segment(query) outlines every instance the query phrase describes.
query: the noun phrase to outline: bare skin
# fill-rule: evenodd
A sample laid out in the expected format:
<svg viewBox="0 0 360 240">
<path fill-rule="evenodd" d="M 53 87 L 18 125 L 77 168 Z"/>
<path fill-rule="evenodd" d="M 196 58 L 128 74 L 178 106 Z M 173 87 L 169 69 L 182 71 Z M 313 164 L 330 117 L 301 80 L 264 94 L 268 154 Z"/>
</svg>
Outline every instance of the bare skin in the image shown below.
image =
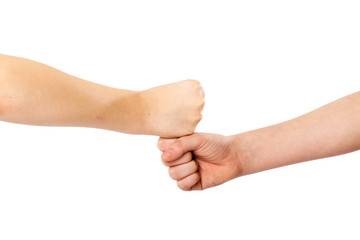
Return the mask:
<svg viewBox="0 0 360 240">
<path fill-rule="evenodd" d="M 197 133 L 177 139 L 170 139 L 160 138 L 158 142 L 159 149 L 163 152 L 162 157 L 163 163 L 169 167 L 169 176 L 176 180 L 179 187 L 183 190 L 202 190 L 219 185 L 234 178 L 292 164 L 349 153 L 360 149 L 360 92 L 356 92 L 297 118 L 275 125 L 231 136 L 225 136 L 213 134 Z"/>
<path fill-rule="evenodd" d="M 165 137 L 178 137 L 193 133 L 202 116 L 201 114 L 204 104 L 204 94 L 200 83 L 195 80 L 187 80 L 157 87 L 143 91 L 134 91 L 111 88 L 75 77 L 43 64 L 26 59 L 4 55 L 0 55 L 0 120 L 16 123 L 45 126 L 66 126 L 98 128 L 132 134 L 138 134 L 155 135 Z"/>
</svg>

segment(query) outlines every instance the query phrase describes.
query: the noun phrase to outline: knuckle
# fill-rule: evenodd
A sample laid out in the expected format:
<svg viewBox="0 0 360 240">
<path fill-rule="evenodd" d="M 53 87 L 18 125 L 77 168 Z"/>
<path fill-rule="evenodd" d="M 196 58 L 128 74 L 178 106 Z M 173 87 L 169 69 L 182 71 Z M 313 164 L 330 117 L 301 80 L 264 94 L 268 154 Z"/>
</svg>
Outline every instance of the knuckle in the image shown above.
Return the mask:
<svg viewBox="0 0 360 240">
<path fill-rule="evenodd" d="M 176 141 L 172 144 L 171 149 L 173 152 L 177 152 L 181 151 L 181 150 L 183 147 L 183 142 L 182 144 L 181 140 L 178 140 Z"/>
<path fill-rule="evenodd" d="M 201 110 L 202 109 L 203 109 L 205 105 L 205 100 L 203 98 L 200 103 Z"/>
<path fill-rule="evenodd" d="M 171 166 L 170 165 L 170 163 L 166 161 L 165 162 L 162 158 L 162 164 L 167 167 Z"/>
<path fill-rule="evenodd" d="M 162 145 L 163 142 L 160 138 L 157 143 L 157 146 L 160 151 L 164 151 L 162 150 L 163 148 L 163 143 Z"/>
<path fill-rule="evenodd" d="M 202 120 L 203 116 L 200 112 L 197 118 L 197 123 L 198 123 Z"/>
<path fill-rule="evenodd" d="M 182 181 L 178 181 L 177 184 L 177 185 L 181 190 L 186 191 L 190 188 L 186 185 L 188 184 L 186 184 Z"/>
<path fill-rule="evenodd" d="M 189 79 L 185 80 L 185 81 L 194 86 L 198 86 L 201 85 L 199 81 L 194 79 Z"/>
<path fill-rule="evenodd" d="M 175 169 L 171 167 L 170 167 L 168 171 L 170 177 L 174 180 L 178 180 L 178 177 Z"/>
<path fill-rule="evenodd" d="M 202 114 L 200 113 L 192 120 L 192 124 L 189 126 L 188 130 L 188 134 L 186 135 L 189 135 L 195 132 L 197 126 L 202 119 Z"/>
<path fill-rule="evenodd" d="M 200 86 L 200 91 L 199 91 L 203 100 L 205 97 L 205 91 L 201 85 Z"/>
</svg>

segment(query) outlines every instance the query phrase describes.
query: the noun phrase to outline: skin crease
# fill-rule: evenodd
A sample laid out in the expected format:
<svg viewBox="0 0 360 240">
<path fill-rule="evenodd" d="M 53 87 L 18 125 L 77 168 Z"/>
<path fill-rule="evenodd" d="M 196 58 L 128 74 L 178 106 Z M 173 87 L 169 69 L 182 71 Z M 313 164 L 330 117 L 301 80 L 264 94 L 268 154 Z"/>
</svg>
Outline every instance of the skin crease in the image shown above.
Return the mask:
<svg viewBox="0 0 360 240">
<path fill-rule="evenodd" d="M 169 167 L 169 176 L 176 180 L 180 189 L 185 190 L 201 190 L 219 185 L 234 178 L 296 163 L 339 155 L 355 151 L 360 149 L 360 92 L 356 92 L 326 105 L 316 110 L 294 119 L 267 127 L 231 136 L 203 133 L 197 133 L 177 139 L 171 139 L 159 138 L 158 147 L 163 153 L 161 157 L 164 164 Z"/>
<path fill-rule="evenodd" d="M 203 90 L 199 82 L 195 80 L 187 80 L 157 87 L 142 91 L 134 91 L 111 88 L 75 77 L 43 64 L 23 58 L 0 55 L 0 120 L 16 123 L 45 126 L 66 126 L 98 128 L 132 134 L 140 134 L 155 135 L 165 137 L 177 137 L 193 133 L 198 123 L 202 117 L 201 113 L 204 105 L 204 97 Z"/>
</svg>

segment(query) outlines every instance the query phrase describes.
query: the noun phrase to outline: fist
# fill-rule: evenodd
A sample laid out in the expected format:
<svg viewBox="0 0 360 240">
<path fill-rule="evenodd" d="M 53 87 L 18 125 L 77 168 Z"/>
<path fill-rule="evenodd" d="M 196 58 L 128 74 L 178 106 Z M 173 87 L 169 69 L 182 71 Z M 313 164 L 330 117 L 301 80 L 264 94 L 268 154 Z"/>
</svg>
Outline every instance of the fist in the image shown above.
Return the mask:
<svg viewBox="0 0 360 240">
<path fill-rule="evenodd" d="M 145 118 L 144 123 L 147 130 L 147 134 L 156 135 L 167 138 L 179 137 L 182 136 L 192 134 L 202 117 L 202 112 L 204 105 L 204 92 L 200 83 L 195 80 L 186 80 L 157 87 L 146 90 L 141 93 L 141 104 L 144 110 L 144 114 Z"/>
<path fill-rule="evenodd" d="M 169 174 L 172 179 L 176 180 L 179 188 L 183 190 L 202 190 L 219 185 L 230 180 L 238 177 L 243 174 L 243 166 L 246 160 L 245 155 L 237 149 L 233 138 L 215 134 L 203 133 L 194 133 L 194 134 L 176 139 L 168 139 L 160 138 L 158 142 L 158 147 L 163 153 L 161 158 L 165 166 L 169 167 Z"/>
</svg>

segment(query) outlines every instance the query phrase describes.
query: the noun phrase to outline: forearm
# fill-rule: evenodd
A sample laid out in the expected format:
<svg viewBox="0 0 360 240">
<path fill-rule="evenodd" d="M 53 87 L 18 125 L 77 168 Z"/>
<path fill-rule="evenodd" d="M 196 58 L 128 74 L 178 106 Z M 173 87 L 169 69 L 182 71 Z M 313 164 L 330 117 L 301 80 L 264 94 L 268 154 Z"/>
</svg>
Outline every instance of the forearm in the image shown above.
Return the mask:
<svg viewBox="0 0 360 240">
<path fill-rule="evenodd" d="M 29 60 L 21 58 L 0 55 L 0 120 L 17 123 L 35 125 L 58 126 L 71 126 L 100 128 L 131 133 L 138 131 L 142 123 L 135 121 L 141 121 L 141 116 L 134 116 L 139 113 L 134 110 L 136 102 L 136 93 L 131 91 L 115 89 L 81 79 L 67 74 L 46 65 Z"/>
<path fill-rule="evenodd" d="M 238 152 L 241 152 L 246 161 L 243 161 L 243 175 L 296 163 L 317 159 L 338 155 L 346 153 L 360 149 L 360 92 L 357 92 L 322 107 L 314 111 L 292 120 L 283 123 L 256 130 L 233 136 L 234 141 Z"/>
<path fill-rule="evenodd" d="M 200 83 L 194 80 L 187 80 L 164 85 L 138 92 L 111 88 L 72 76 L 43 64 L 21 58 L 0 55 L 0 120 L 9 122 L 36 125 L 89 127 L 98 128 L 133 134 L 156 135 L 169 138 L 183 136 L 193 133 L 197 124 L 201 118 L 201 112 L 204 105 L 204 94 Z"/>
</svg>

